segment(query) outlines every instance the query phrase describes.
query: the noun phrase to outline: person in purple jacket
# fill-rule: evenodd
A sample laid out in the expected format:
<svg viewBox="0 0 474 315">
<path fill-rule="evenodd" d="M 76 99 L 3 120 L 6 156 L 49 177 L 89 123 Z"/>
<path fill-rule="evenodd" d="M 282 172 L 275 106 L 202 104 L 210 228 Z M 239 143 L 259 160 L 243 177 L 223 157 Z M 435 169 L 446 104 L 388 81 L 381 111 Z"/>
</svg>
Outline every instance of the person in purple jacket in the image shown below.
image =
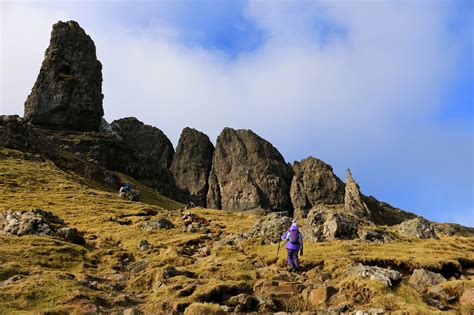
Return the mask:
<svg viewBox="0 0 474 315">
<path fill-rule="evenodd" d="M 290 227 L 281 237 L 282 240 L 286 241 L 286 248 L 288 253 L 287 260 L 289 267 L 290 271 L 296 270 L 297 271 L 299 270 L 299 266 L 298 251 L 303 256 L 303 239 L 302 234 L 299 232 L 297 223 L 295 219 Z"/>
</svg>

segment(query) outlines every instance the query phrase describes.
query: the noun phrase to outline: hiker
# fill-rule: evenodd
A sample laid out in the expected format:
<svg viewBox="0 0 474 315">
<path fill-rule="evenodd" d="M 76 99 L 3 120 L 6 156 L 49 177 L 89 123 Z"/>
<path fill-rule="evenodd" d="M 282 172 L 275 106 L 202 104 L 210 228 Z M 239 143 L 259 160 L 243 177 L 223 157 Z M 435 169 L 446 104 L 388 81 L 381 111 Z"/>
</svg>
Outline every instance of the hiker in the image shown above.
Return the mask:
<svg viewBox="0 0 474 315">
<path fill-rule="evenodd" d="M 184 226 L 185 230 L 189 225 L 191 225 L 193 221 L 193 217 L 192 213 L 188 211 L 182 218 L 184 223 Z"/>
<path fill-rule="evenodd" d="M 130 185 L 128 184 L 130 183 L 125 183 L 120 187 L 119 192 L 119 194 L 122 194 L 126 192 L 126 191 L 130 191 L 131 189 Z"/>
<path fill-rule="evenodd" d="M 298 271 L 299 269 L 298 251 L 300 251 L 300 254 L 303 255 L 303 238 L 301 234 L 298 229 L 298 223 L 295 219 L 290 227 L 281 237 L 282 240 L 286 241 L 286 248 L 288 253 L 287 260 L 290 271 Z"/>
</svg>

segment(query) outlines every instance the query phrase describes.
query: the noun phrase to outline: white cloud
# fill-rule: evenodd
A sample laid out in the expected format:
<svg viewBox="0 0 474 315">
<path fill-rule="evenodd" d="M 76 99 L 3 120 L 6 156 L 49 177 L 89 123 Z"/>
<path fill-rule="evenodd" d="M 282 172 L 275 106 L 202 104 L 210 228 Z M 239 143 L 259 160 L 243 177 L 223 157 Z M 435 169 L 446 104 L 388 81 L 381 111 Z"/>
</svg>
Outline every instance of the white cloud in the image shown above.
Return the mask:
<svg viewBox="0 0 474 315">
<path fill-rule="evenodd" d="M 464 130 L 448 127 L 443 129 L 431 119 L 439 112 L 442 89 L 454 74 L 459 47 L 445 33 L 446 18 L 443 8 L 423 2 L 330 2 L 295 4 L 291 2 L 250 2 L 246 12 L 267 34 L 265 42 L 254 51 L 244 53 L 231 60 L 221 52 L 196 46 L 188 47 L 179 43 L 179 31 L 157 19 L 141 32 L 115 20 L 109 26 L 105 15 L 90 16 L 89 10 L 68 11 L 67 5 L 58 10 L 53 7 L 2 4 L 2 112 L 22 114 L 24 101 L 36 78 L 44 51 L 48 44 L 51 24 L 60 19 L 76 18 L 95 41 L 99 58 L 103 64 L 105 114 L 108 121 L 130 115 L 162 129 L 176 145 L 182 127 L 189 126 L 205 131 L 213 141 L 223 127 L 249 128 L 269 140 L 291 161 L 314 155 L 334 165 L 337 174 L 344 174 L 345 167 L 350 166 L 360 181 L 364 192 L 387 199 L 396 205 L 404 185 L 409 200 L 400 205 L 440 220 L 449 220 L 449 215 L 432 214 L 429 209 L 457 211 L 446 201 L 432 201 L 429 196 L 439 190 L 454 192 L 457 181 L 472 190 L 472 136 Z M 461 201 L 460 206 L 465 208 L 473 205 L 468 190 L 449 195 Z M 331 38 L 317 22 L 321 20 L 340 29 Z M 440 166 L 441 158 L 454 159 L 460 156 L 459 162 Z M 433 180 L 429 175 L 441 170 L 443 175 Z M 396 193 L 384 190 L 381 186 L 395 187 Z"/>
</svg>

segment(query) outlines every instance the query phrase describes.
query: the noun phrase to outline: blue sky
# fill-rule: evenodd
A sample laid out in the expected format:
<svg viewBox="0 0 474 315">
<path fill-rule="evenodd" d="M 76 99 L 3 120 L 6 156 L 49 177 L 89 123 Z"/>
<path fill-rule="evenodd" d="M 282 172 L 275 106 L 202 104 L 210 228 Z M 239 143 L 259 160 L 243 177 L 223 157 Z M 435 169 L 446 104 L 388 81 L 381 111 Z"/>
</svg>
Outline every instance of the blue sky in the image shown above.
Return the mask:
<svg viewBox="0 0 474 315">
<path fill-rule="evenodd" d="M 163 130 L 176 146 L 182 128 L 189 125 L 207 133 L 213 142 L 224 126 L 251 129 L 274 144 L 290 163 L 312 155 L 330 163 L 338 175 L 344 179 L 346 167 L 350 167 L 363 192 L 432 220 L 456 222 L 474 226 L 474 191 L 473 36 L 473 1 L 406 0 L 402 1 L 342 1 L 152 1 L 141 2 L 109 1 L 2 2 L 2 34 L 1 114 L 22 114 L 24 102 L 35 80 L 47 45 L 52 24 L 58 20 L 76 19 L 96 43 L 98 56 L 103 64 L 105 118 L 110 121 L 125 116 L 134 116 Z"/>
</svg>

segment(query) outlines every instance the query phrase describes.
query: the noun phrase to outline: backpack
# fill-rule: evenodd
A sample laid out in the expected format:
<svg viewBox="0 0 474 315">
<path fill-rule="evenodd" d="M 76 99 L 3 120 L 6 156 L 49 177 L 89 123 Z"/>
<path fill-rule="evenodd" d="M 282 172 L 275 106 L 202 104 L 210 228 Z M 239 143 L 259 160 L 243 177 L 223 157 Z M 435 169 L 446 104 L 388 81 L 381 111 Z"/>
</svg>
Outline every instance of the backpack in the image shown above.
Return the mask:
<svg viewBox="0 0 474 315">
<path fill-rule="evenodd" d="M 299 234 L 298 230 L 290 230 L 289 233 L 289 242 L 296 245 L 297 244 L 299 244 Z"/>
</svg>

